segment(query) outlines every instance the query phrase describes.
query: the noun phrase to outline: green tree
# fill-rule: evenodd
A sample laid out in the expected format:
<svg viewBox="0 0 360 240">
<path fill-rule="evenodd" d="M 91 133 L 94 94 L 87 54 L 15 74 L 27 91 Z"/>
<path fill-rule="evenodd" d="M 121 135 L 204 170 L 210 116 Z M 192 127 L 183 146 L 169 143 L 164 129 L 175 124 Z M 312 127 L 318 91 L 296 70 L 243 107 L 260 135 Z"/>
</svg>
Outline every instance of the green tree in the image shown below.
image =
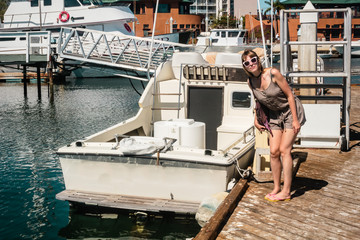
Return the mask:
<svg viewBox="0 0 360 240">
<path fill-rule="evenodd" d="M 0 0 L 0 12 L 1 22 L 2 22 L 4 18 L 4 14 L 6 11 L 10 2 L 10 0 Z"/>
<path fill-rule="evenodd" d="M 279 19 L 280 11 L 283 9 L 285 9 L 285 6 L 279 1 L 281 0 L 274 0 L 273 3 L 273 7 L 275 15 L 275 23 L 274 21 L 276 33 L 280 33 L 279 32 L 277 21 Z M 264 12 L 264 14 L 271 13 L 271 7 L 268 7 Z M 271 6 L 271 2 L 272 1 L 265 1 L 266 4 L 270 6 Z"/>
<path fill-rule="evenodd" d="M 211 23 L 211 28 L 216 29 L 232 28 L 236 28 L 237 27 L 237 23 L 236 19 L 232 16 L 224 16 L 226 15 L 222 16 L 217 19 L 213 20 L 212 25 Z"/>
<path fill-rule="evenodd" d="M 279 16 L 281 10 L 284 9 L 285 9 L 285 7 L 281 2 L 280 0 L 274 0 L 273 3 L 274 12 L 276 16 Z M 271 7 L 267 8 L 264 12 L 264 14 L 266 14 L 270 12 L 271 12 Z M 271 1 L 265 1 L 266 4 L 270 6 L 271 6 Z"/>
</svg>

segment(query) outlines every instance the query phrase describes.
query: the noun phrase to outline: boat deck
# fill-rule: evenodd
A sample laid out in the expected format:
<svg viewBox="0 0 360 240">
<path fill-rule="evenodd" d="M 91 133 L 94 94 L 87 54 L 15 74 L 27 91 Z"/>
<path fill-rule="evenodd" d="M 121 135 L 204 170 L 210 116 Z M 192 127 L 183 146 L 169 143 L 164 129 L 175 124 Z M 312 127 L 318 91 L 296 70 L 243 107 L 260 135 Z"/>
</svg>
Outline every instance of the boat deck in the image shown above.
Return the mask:
<svg viewBox="0 0 360 240">
<path fill-rule="evenodd" d="M 273 186 L 271 182 L 263 183 L 250 182 L 247 191 L 222 229 L 216 239 L 337 239 L 359 239 L 360 233 L 360 197 L 359 193 L 360 187 L 360 163 L 359 159 L 360 153 L 360 106 L 356 104 L 360 94 L 360 86 L 352 86 L 351 125 L 351 131 L 350 152 L 339 152 L 339 150 L 319 149 L 296 149 L 297 152 L 302 152 L 302 161 L 296 176 L 293 181 L 292 192 L 292 200 L 288 202 L 270 202 L 264 199 L 265 195 L 271 191 Z"/>
<path fill-rule="evenodd" d="M 115 195 L 95 193 L 75 191 L 73 190 L 64 190 L 56 195 L 57 200 L 64 200 L 77 203 L 84 203 L 89 206 L 95 206 L 111 208 L 120 209 L 154 212 L 173 212 L 179 214 L 195 214 L 198 208 L 199 203 L 190 202 L 174 200 L 153 198 L 139 197 L 120 195 Z"/>
</svg>

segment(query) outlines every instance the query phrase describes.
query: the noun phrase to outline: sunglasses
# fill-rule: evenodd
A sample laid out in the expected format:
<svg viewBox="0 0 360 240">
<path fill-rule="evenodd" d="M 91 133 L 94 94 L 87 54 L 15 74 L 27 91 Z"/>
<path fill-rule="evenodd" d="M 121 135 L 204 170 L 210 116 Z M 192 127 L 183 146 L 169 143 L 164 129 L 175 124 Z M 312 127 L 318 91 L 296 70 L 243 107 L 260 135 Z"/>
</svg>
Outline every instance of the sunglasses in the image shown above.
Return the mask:
<svg viewBox="0 0 360 240">
<path fill-rule="evenodd" d="M 246 68 L 247 67 L 252 63 L 257 63 L 257 57 L 254 57 L 252 58 L 248 61 L 243 62 L 243 64 Z"/>
</svg>

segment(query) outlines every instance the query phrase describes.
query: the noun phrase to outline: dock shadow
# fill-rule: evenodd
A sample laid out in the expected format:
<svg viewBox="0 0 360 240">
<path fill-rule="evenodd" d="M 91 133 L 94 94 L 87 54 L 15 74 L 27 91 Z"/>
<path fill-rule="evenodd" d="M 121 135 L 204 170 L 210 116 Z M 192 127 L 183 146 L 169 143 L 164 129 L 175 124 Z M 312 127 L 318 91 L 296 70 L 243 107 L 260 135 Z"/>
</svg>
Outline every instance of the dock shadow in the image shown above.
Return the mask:
<svg viewBox="0 0 360 240">
<path fill-rule="evenodd" d="M 315 190 L 319 190 L 328 185 L 328 182 L 320 179 L 315 179 L 303 177 L 296 177 L 293 179 L 292 186 L 292 191 L 296 190 L 295 191 L 292 195 L 293 199 L 294 197 L 298 197 L 304 194 L 305 192 Z"/>
<path fill-rule="evenodd" d="M 352 143 L 353 144 L 349 147 L 348 151 L 350 151 L 354 148 L 360 146 L 360 122 L 355 122 L 350 125 L 350 140 Z"/>
</svg>

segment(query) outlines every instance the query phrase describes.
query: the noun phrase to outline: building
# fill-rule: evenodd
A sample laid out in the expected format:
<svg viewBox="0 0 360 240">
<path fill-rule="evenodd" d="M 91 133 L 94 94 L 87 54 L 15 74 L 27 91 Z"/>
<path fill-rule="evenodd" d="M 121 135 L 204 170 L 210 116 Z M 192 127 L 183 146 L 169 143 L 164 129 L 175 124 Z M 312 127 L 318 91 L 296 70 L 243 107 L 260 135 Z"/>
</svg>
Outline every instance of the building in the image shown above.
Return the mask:
<svg viewBox="0 0 360 240">
<path fill-rule="evenodd" d="M 322 12 L 319 14 L 318 31 L 318 39 L 332 41 L 340 40 L 343 38 L 344 22 L 343 13 L 339 12 Z M 311 2 L 316 9 L 346 8 L 351 8 L 352 14 L 352 40 L 360 40 L 360 0 L 312 0 Z M 300 27 L 299 18 L 299 14 L 293 13 L 290 17 L 289 22 L 290 40 L 295 41 L 297 40 L 297 33 Z M 287 0 L 282 2 L 286 9 L 301 9 L 304 7 L 308 0 Z"/>
<path fill-rule="evenodd" d="M 194 14 L 190 14 L 190 6 L 193 2 L 193 0 L 159 0 L 158 14 L 155 29 L 155 35 L 159 35 L 178 32 L 192 31 L 194 39 L 200 32 L 202 17 Z M 142 37 L 152 36 L 154 27 L 153 25 L 155 16 L 156 0 L 107 0 L 107 2 L 121 2 L 129 4 L 130 9 L 133 11 L 138 21 L 130 25 L 137 36 Z M 102 1 L 106 3 L 106 0 Z"/>
<path fill-rule="evenodd" d="M 318 40 L 325 40 L 330 41 L 342 40 L 343 36 L 344 20 L 343 13 L 329 12 L 321 12 L 319 15 L 319 19 L 317 31 L 317 36 Z M 311 2 L 317 10 L 318 9 L 351 8 L 352 16 L 352 41 L 360 40 L 360 0 L 312 0 Z M 258 15 L 252 13 L 245 16 L 245 27 L 249 32 L 249 42 L 261 41 L 260 23 Z M 299 13 L 292 13 L 288 15 L 289 35 L 291 41 L 297 41 L 300 27 Z M 285 7 L 285 9 L 303 9 L 308 0 L 287 0 L 281 2 Z M 271 25 L 270 16 L 263 16 L 264 35 L 266 39 L 270 39 Z M 274 36 L 276 36 L 280 30 L 279 21 L 279 17 L 274 15 L 274 19 L 277 18 L 277 21 L 274 20 Z"/>
</svg>

